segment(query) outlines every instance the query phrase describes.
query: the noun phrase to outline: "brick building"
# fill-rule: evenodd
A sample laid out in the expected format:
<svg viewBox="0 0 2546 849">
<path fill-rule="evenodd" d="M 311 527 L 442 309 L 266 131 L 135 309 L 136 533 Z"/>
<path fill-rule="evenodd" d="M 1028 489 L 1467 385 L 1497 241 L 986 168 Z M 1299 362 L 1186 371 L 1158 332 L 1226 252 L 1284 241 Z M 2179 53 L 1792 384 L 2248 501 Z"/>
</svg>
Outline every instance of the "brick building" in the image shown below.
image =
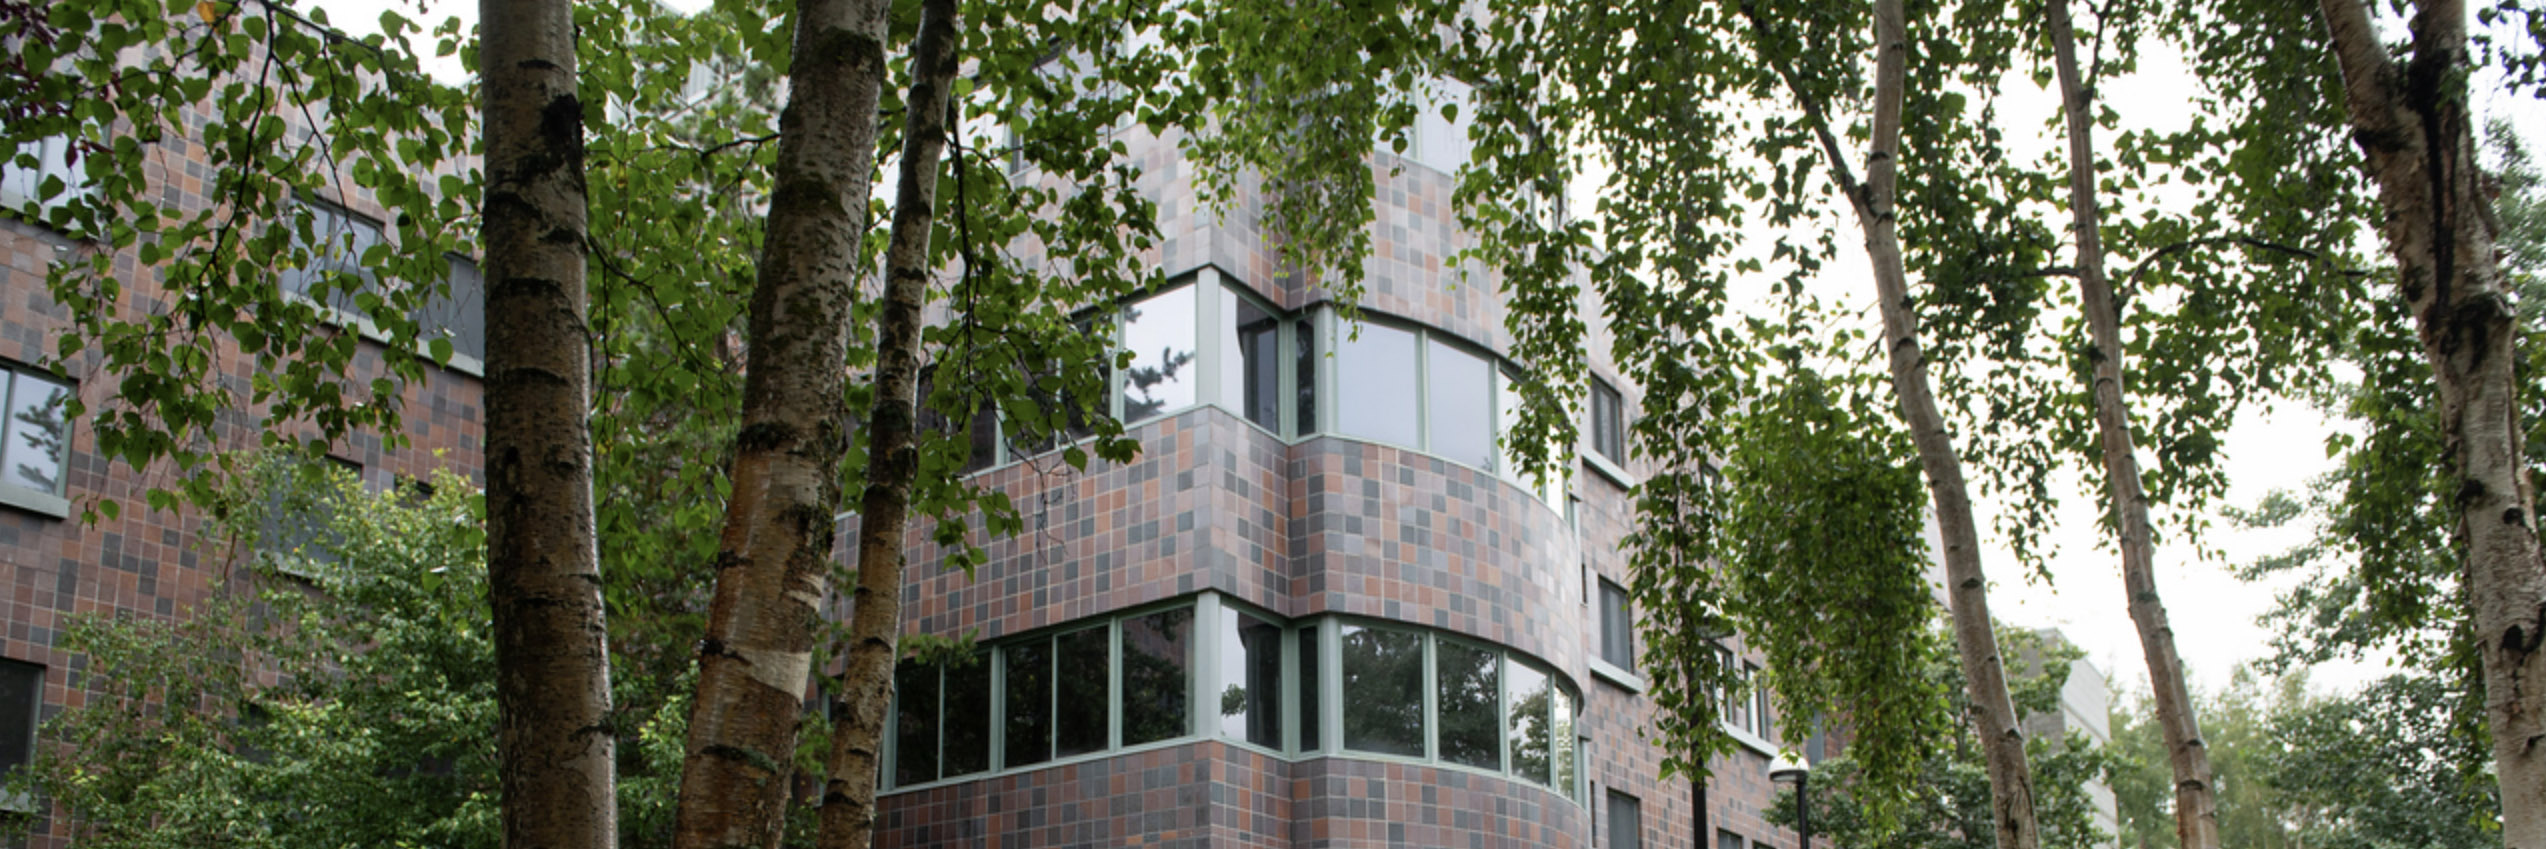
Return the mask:
<svg viewBox="0 0 2546 849">
<path fill-rule="evenodd" d="M 902 665 L 887 749 L 879 846 L 1505 847 L 1787 847 L 1795 837 L 1764 822 L 1773 726 L 1755 697 L 1728 718 L 1742 744 L 1699 794 L 1685 780 L 1661 781 L 1623 585 L 1636 465 L 1621 448 L 1637 392 L 1611 362 L 1597 310 L 1591 308 L 1593 384 L 1582 444 L 1561 449 L 1554 480 L 1524 480 L 1496 446 L 1510 414 L 1505 306 L 1482 268 L 1463 277 L 1452 256 L 1471 242 L 1453 213 L 1451 169 L 1466 157 L 1464 130 L 1428 109 L 1404 155 L 1377 154 L 1378 210 L 1359 327 L 1338 318 L 1324 291 L 1283 274 L 1247 203 L 1221 217 L 1195 200 L 1192 171 L 1170 144 L 1127 134 L 1161 212 L 1164 289 L 1098 317 L 1135 355 L 1107 401 L 1143 448 L 1136 461 L 1077 471 L 989 436 L 976 440 L 978 473 L 1025 508 L 1027 534 L 985 542 L 989 561 L 967 576 L 915 529 L 904 598 L 905 632 L 976 639 L 971 659 Z"/>
</svg>

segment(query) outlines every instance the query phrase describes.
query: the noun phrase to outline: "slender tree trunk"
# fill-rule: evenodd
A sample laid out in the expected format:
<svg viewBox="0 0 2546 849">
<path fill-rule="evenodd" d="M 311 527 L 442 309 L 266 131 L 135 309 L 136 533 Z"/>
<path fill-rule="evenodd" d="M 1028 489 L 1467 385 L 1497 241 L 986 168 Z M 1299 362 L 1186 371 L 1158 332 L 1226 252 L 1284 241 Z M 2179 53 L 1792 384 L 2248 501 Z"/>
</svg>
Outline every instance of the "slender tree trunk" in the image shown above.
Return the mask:
<svg viewBox="0 0 2546 849">
<path fill-rule="evenodd" d="M 1905 263 L 1896 230 L 1896 184 L 1907 67 L 1908 38 L 1902 0 L 1874 0 L 1874 19 L 1878 64 L 1874 82 L 1875 104 L 1865 180 L 1858 183 L 1822 106 L 1797 83 L 1790 66 L 1766 56 L 1802 103 L 1835 179 L 1849 199 L 1863 231 L 1877 289 L 1895 394 L 1934 498 L 1943 547 L 1954 633 L 1991 785 L 1996 845 L 2002 849 L 2037 849 L 2040 842 L 2034 810 L 2034 795 L 2019 715 L 2013 705 L 1987 599 L 1987 582 L 1979 556 L 1979 539 L 1960 458 L 1935 401 L 1906 282 Z M 1765 33 L 1769 23 L 1750 11 L 1753 27 Z"/>
<path fill-rule="evenodd" d="M 2109 499 L 2117 519 L 2128 610 L 2139 634 L 2174 778 L 2179 845 L 2185 849 L 2218 849 L 2220 842 L 2211 768 L 2168 618 L 2154 580 L 2151 520 L 2133 444 L 2123 380 L 2123 348 L 2120 340 L 2118 306 L 2105 273 L 2088 92 L 2079 72 L 2068 0 L 2048 0 L 2047 20 L 2063 101 L 2070 156 L 2070 207 L 2077 239 L 2078 278 L 2093 345 L 2091 383 Z"/>
<path fill-rule="evenodd" d="M 844 686 L 845 711 L 833 732 L 818 845 L 827 849 L 860 849 L 872 845 L 880 746 L 896 658 L 904 558 L 903 544 L 912 486 L 918 471 L 916 394 L 940 159 L 944 150 L 959 49 L 958 4 L 953 0 L 925 0 L 911 54 L 913 74 L 887 260 L 885 295 L 877 321 L 878 354 L 874 406 L 868 420 L 869 469 L 859 513 L 859 583 L 854 594 Z"/>
<path fill-rule="evenodd" d="M 750 313 L 743 414 L 705 639 L 700 647 L 698 691 L 689 729 L 673 845 L 686 848 L 777 846 L 783 833 L 792 762 L 832 558 L 843 459 L 849 432 L 845 399 L 850 313 L 860 274 L 859 245 L 867 226 L 884 56 L 886 0 L 805 0 L 798 7 L 796 40 L 766 236 Z"/>
<path fill-rule="evenodd" d="M 2514 849 L 2546 848 L 2546 692 L 2546 563 L 2534 528 L 2533 496 L 2525 476 L 2514 372 L 2517 320 L 2496 251 L 2491 196 L 2476 153 L 2475 128 L 2465 97 L 2470 71 L 2464 4 L 2458 0 L 2418 2 L 2408 63 L 2396 65 L 2362 0 L 2319 0 L 2344 85 L 2355 142 L 2361 147 L 2387 217 L 2382 232 L 2398 265 L 2399 279 L 2438 382 L 2446 450 L 2454 477 L 2466 587 L 2473 615 L 2501 796 L 2504 846 Z"/>
<path fill-rule="evenodd" d="M 502 841 L 507 849 L 604 849 L 614 845 L 617 829 L 607 652 L 592 496 L 592 455 L 588 417 L 590 376 L 585 287 L 586 201 L 572 6 L 563 0 L 484 0 L 481 5 L 485 191 L 482 202 L 488 340 L 485 377 L 489 592 L 497 660 Z"/>
</svg>

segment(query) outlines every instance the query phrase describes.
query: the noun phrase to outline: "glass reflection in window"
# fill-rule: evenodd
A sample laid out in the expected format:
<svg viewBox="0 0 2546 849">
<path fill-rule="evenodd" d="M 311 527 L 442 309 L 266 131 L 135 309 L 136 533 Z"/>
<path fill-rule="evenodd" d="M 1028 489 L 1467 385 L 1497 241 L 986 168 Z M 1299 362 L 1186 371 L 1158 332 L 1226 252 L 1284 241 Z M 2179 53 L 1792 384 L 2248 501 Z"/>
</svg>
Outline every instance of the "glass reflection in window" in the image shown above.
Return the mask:
<svg viewBox="0 0 2546 849">
<path fill-rule="evenodd" d="M 1418 445 L 1420 437 L 1418 405 L 1421 399 L 1417 377 L 1417 336 L 1411 331 L 1368 322 L 1360 326 L 1357 338 L 1339 339 L 1335 348 L 1341 366 L 1336 371 L 1337 405 L 1335 411 L 1336 429 L 1345 435 L 1408 446 Z"/>
<path fill-rule="evenodd" d="M 1450 762 L 1496 770 L 1502 769 L 1499 669 L 1500 653 L 1444 639 L 1436 641 L 1437 669 L 1438 758 Z"/>
<path fill-rule="evenodd" d="M 1429 378 L 1427 382 L 1429 451 L 1453 461 L 1489 470 L 1495 464 L 1494 428 L 1496 413 L 1491 394 L 1494 371 L 1485 359 L 1436 339 L 1428 342 Z"/>
<path fill-rule="evenodd" d="M 0 482 L 51 495 L 63 495 L 66 450 L 70 431 L 66 412 L 71 389 L 62 383 L 30 373 L 0 371 L 0 381 L 6 381 L 7 419 L 0 432 L 5 432 L 5 446 L 0 446 Z"/>
<path fill-rule="evenodd" d="M 1321 727 L 1320 675 L 1318 629 L 1312 625 L 1298 630 L 1296 653 L 1300 667 L 1298 678 L 1300 694 L 1297 710 L 1300 725 L 1299 746 L 1303 752 L 1322 748 Z"/>
<path fill-rule="evenodd" d="M 1183 286 L 1131 305 L 1125 310 L 1122 345 L 1134 355 L 1122 382 L 1122 420 L 1128 424 L 1193 405 L 1196 399 L 1197 373 L 1194 287 Z"/>
<path fill-rule="evenodd" d="M 1551 685 L 1545 673 L 1527 664 L 1515 662 L 1511 667 L 1510 702 L 1508 724 L 1514 774 L 1544 784 L 1550 782 L 1550 767 L 1558 746 L 1552 735 L 1555 729 L 1549 720 L 1553 701 L 1561 697 Z"/>
<path fill-rule="evenodd" d="M 938 666 L 905 660 L 897 666 L 895 687 L 898 705 L 895 732 L 896 755 L 894 776 L 896 784 L 905 786 L 932 781 L 938 777 L 938 743 L 940 679 Z"/>
<path fill-rule="evenodd" d="M 1060 635 L 1055 639 L 1056 653 L 1055 682 L 1058 691 L 1056 700 L 1055 757 L 1064 757 L 1098 751 L 1107 747 L 1108 678 L 1108 643 L 1107 628 L 1100 626 Z"/>
<path fill-rule="evenodd" d="M 1219 667 L 1220 683 L 1215 689 L 1221 735 L 1276 749 L 1282 745 L 1280 720 L 1281 688 L 1281 627 L 1234 608 L 1222 608 Z"/>
<path fill-rule="evenodd" d="M 1010 767 L 1040 763 L 1051 758 L 1053 736 L 1052 650 L 1048 639 L 1004 647 L 1006 700 L 1004 764 Z"/>
<path fill-rule="evenodd" d="M 987 652 L 979 652 L 943 667 L 942 776 L 949 777 L 985 771 L 990 768 L 991 670 Z"/>
<path fill-rule="evenodd" d="M 1193 611 L 1189 608 L 1177 608 L 1122 620 L 1123 746 L 1136 745 L 1185 735 L 1188 729 L 1186 707 L 1189 691 L 1189 644 Z"/>
<path fill-rule="evenodd" d="M 1360 751 L 1421 757 L 1424 753 L 1423 637 L 1411 632 L 1348 625 L 1343 628 L 1341 648 L 1344 746 Z"/>
<path fill-rule="evenodd" d="M 1221 392 L 1237 401 L 1240 412 L 1249 420 L 1269 430 L 1280 432 L 1278 347 L 1280 324 L 1275 316 L 1231 286 L 1225 289 L 1221 300 L 1224 326 L 1230 328 L 1233 344 L 1223 347 Z"/>
</svg>

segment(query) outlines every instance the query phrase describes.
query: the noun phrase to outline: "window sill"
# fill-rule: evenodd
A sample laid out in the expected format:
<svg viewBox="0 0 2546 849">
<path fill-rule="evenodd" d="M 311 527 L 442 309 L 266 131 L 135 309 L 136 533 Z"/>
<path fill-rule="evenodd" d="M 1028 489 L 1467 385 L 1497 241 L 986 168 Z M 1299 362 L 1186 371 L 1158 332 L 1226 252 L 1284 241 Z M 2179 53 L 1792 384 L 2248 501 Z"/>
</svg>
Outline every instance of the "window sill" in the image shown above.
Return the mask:
<svg viewBox="0 0 2546 849">
<path fill-rule="evenodd" d="M 0 485 L 0 506 L 10 507 L 55 519 L 68 519 L 71 507 L 69 500 L 63 497 L 9 485 Z"/>
<path fill-rule="evenodd" d="M 1583 452 L 1581 456 L 1585 464 L 1600 476 L 1606 478 L 1623 489 L 1634 489 L 1639 482 L 1634 475 L 1596 452 Z"/>
<path fill-rule="evenodd" d="M 1748 731 L 1728 724 L 1720 726 L 1725 733 L 1739 745 L 1763 757 L 1775 757 L 1777 753 L 1775 744 Z"/>
<path fill-rule="evenodd" d="M 1631 693 L 1642 694 L 1647 686 L 1640 675 L 1613 665 L 1602 659 L 1594 657 L 1589 659 L 1589 667 L 1594 676 L 1604 680 Z"/>
<path fill-rule="evenodd" d="M 398 350 L 384 330 L 359 313 L 320 303 L 304 295 L 286 291 L 283 296 L 309 304 L 317 310 L 321 322 L 354 331 L 360 338 L 394 350 Z M 482 359 L 454 350 L 447 364 L 436 363 L 424 338 L 418 337 L 416 346 L 405 350 L 428 363 L 462 374 L 483 379 L 486 370 Z"/>
</svg>

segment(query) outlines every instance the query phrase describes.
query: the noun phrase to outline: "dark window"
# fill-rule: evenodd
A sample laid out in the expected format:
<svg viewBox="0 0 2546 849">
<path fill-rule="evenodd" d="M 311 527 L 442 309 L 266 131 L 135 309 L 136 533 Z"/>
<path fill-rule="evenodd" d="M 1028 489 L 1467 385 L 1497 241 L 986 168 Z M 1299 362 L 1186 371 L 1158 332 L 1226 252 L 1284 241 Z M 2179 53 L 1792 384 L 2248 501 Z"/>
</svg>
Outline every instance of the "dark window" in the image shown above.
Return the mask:
<svg viewBox="0 0 2546 849">
<path fill-rule="evenodd" d="M 1438 757 L 1450 762 L 1496 770 L 1502 769 L 1499 652 L 1441 639 L 1436 642 L 1437 666 Z"/>
<path fill-rule="evenodd" d="M 1298 710 L 1300 725 L 1300 738 L 1299 745 L 1302 750 L 1315 750 L 1322 746 L 1321 734 L 1322 718 L 1318 629 L 1312 626 L 1298 629 L 1296 654 L 1300 665 Z"/>
<path fill-rule="evenodd" d="M 961 398 L 942 399 L 935 396 L 935 365 L 922 368 L 916 393 L 918 425 L 922 431 L 953 435 L 959 426 L 965 429 L 965 457 L 960 473 L 968 474 L 986 468 L 995 461 L 997 436 L 997 416 L 986 402 L 981 403 L 967 421 L 959 425 L 951 415 L 940 411 L 938 404 L 952 404 L 960 408 Z"/>
<path fill-rule="evenodd" d="M 485 294 L 483 273 L 477 264 L 468 258 L 452 255 L 446 257 L 448 293 L 431 293 L 417 308 L 414 316 L 421 339 L 448 338 L 455 354 L 483 360 L 485 356 L 484 300 Z"/>
<path fill-rule="evenodd" d="M 0 660 L 0 778 L 30 762 L 35 732 L 40 718 L 41 696 L 45 673 L 45 666 L 12 660 Z"/>
<path fill-rule="evenodd" d="M 1122 344 L 1133 356 L 1122 385 L 1122 422 L 1130 424 L 1193 405 L 1197 395 L 1195 288 L 1182 286 L 1128 306 L 1123 314 Z"/>
<path fill-rule="evenodd" d="M 1294 433 L 1302 435 L 1317 432 L 1316 379 L 1317 350 L 1313 320 L 1304 318 L 1295 322 L 1294 390 L 1296 398 L 1294 412 Z"/>
<path fill-rule="evenodd" d="M 1591 383 L 1589 404 L 1591 413 L 1590 434 L 1593 451 L 1611 462 L 1623 464 L 1626 460 L 1622 395 L 1618 391 L 1605 382 L 1595 378 Z"/>
<path fill-rule="evenodd" d="M 1281 627 L 1236 609 L 1223 608 L 1219 668 L 1223 680 L 1215 690 L 1221 735 L 1276 749 L 1282 745 L 1280 716 L 1281 694 Z"/>
<path fill-rule="evenodd" d="M 1601 599 L 1600 658 L 1618 669 L 1634 669 L 1633 622 L 1633 607 L 1626 590 L 1604 578 L 1600 581 Z"/>
<path fill-rule="evenodd" d="M 1429 452 L 1463 464 L 1486 469 L 1494 467 L 1496 457 L 1495 426 L 1497 411 L 1491 396 L 1496 370 L 1484 359 L 1436 339 L 1428 343 L 1428 376 L 1425 391 L 1428 407 L 1427 427 Z"/>
<path fill-rule="evenodd" d="M 5 395 L 6 422 L 0 424 L 0 434 L 5 434 L 5 444 L 0 446 L 0 483 L 54 496 L 65 495 L 65 460 L 70 431 L 66 407 L 72 393 L 69 384 L 35 372 L 0 367 L 0 395 Z"/>
<path fill-rule="evenodd" d="M 1010 767 L 1034 764 L 1049 760 L 1052 752 L 1053 678 L 1051 641 L 1036 640 L 1031 642 L 1004 647 L 1006 703 L 1004 763 Z"/>
<path fill-rule="evenodd" d="M 1336 346 L 1338 356 L 1336 422 L 1337 431 L 1349 436 L 1407 446 L 1418 446 L 1421 435 L 1419 424 L 1418 338 L 1413 331 L 1367 322 L 1359 327 L 1357 338 L 1339 339 Z"/>
<path fill-rule="evenodd" d="M 1186 735 L 1189 729 L 1186 707 L 1190 690 L 1190 637 L 1193 612 L 1190 608 L 1178 608 L 1127 619 L 1122 622 L 1123 745 L 1134 745 Z"/>
<path fill-rule="evenodd" d="M 1419 757 L 1424 755 L 1423 637 L 1418 633 L 1348 625 L 1343 628 L 1341 651 L 1342 660 L 1343 738 L 1345 747 L 1361 751 Z"/>
<path fill-rule="evenodd" d="M 1607 824 L 1610 837 L 1609 846 L 1613 849 L 1640 849 L 1642 836 L 1639 800 L 1630 795 L 1612 790 L 1607 793 Z"/>
<path fill-rule="evenodd" d="M 896 752 L 894 777 L 896 785 L 907 786 L 933 781 L 938 777 L 938 748 L 940 685 L 940 669 L 936 665 L 904 660 L 897 667 L 895 680 L 897 708 L 895 731 Z"/>
<path fill-rule="evenodd" d="M 1559 696 L 1545 671 L 1516 661 L 1510 665 L 1510 700 L 1507 724 L 1514 774 L 1542 784 L 1550 784 L 1553 761 L 1563 747 L 1553 738 L 1557 728 L 1550 721 L 1550 712 L 1558 707 L 1553 703 Z"/>
<path fill-rule="evenodd" d="M 1233 345 L 1224 347 L 1221 390 L 1225 394 L 1236 393 L 1243 416 L 1260 426 L 1277 433 L 1281 430 L 1278 347 L 1280 323 L 1275 316 L 1230 285 L 1222 293 L 1224 324 L 1230 328 Z"/>
<path fill-rule="evenodd" d="M 1738 834 L 1725 830 L 1717 830 L 1716 849 L 1745 849 L 1745 840 Z"/>
<path fill-rule="evenodd" d="M 991 669 L 987 652 L 979 652 L 945 667 L 943 681 L 942 776 L 949 777 L 984 771 L 990 769 Z"/>
<path fill-rule="evenodd" d="M 1055 730 L 1055 756 L 1064 757 L 1098 751 L 1107 747 L 1108 683 L 1108 630 L 1100 626 L 1060 635 L 1056 640 L 1057 726 Z"/>
</svg>

